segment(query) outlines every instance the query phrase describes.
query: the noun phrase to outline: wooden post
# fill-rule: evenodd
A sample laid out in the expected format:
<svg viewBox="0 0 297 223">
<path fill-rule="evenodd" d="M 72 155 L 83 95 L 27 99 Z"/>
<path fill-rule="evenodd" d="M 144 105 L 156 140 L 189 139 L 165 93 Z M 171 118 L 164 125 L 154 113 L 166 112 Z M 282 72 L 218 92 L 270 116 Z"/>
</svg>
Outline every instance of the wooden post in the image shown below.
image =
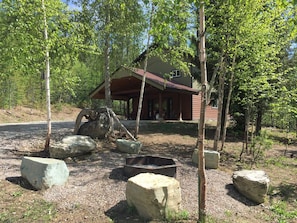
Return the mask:
<svg viewBox="0 0 297 223">
<path fill-rule="evenodd" d="M 126 105 L 127 105 L 126 112 L 127 115 L 127 119 L 130 119 L 130 99 L 128 99 Z"/>
<path fill-rule="evenodd" d="M 199 20 L 200 26 L 199 33 L 200 45 L 199 43 L 200 57 L 201 83 L 201 104 L 199 124 L 198 135 L 198 180 L 199 202 L 199 218 L 198 222 L 206 222 L 206 183 L 205 166 L 204 149 L 205 127 L 205 114 L 207 99 L 207 75 L 206 62 L 205 39 L 205 23 L 204 6 L 204 2 L 200 2 L 199 13 Z"/>
<path fill-rule="evenodd" d="M 178 94 L 179 106 L 179 121 L 182 121 L 182 105 L 181 94 Z"/>
<path fill-rule="evenodd" d="M 162 119 L 163 115 L 162 102 L 162 93 L 159 93 L 159 112 L 158 110 L 159 114 L 159 119 Z"/>
</svg>

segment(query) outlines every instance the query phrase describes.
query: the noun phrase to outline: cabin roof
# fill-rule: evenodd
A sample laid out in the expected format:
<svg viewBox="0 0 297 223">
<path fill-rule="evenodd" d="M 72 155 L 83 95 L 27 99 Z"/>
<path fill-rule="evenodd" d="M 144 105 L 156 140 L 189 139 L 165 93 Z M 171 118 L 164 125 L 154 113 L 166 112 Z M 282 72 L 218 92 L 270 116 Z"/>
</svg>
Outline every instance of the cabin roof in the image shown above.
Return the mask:
<svg viewBox="0 0 297 223">
<path fill-rule="evenodd" d="M 112 98 L 116 100 L 122 99 L 126 99 L 130 98 L 134 96 L 138 96 L 141 88 L 141 84 L 144 74 L 146 74 L 146 85 L 145 92 L 147 93 L 159 91 L 178 92 L 188 94 L 198 94 L 198 89 L 196 90 L 190 87 L 184 85 L 178 84 L 147 71 L 145 73 L 143 69 L 127 67 L 122 66 L 122 67 L 115 71 L 111 76 L 111 84 L 110 86 Z M 103 81 L 99 86 L 90 93 L 90 97 L 96 99 L 105 99 L 105 82 Z"/>
</svg>

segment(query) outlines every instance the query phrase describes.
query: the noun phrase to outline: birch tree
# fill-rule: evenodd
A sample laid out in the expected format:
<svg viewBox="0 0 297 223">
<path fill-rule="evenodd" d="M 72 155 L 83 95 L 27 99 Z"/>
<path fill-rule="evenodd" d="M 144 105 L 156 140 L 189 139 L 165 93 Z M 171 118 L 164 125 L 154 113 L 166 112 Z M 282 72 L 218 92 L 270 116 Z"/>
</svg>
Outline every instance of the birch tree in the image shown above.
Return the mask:
<svg viewBox="0 0 297 223">
<path fill-rule="evenodd" d="M 35 82 L 42 86 L 39 90 L 46 102 L 44 103 L 47 113 L 47 132 L 45 146 L 45 150 L 49 148 L 51 132 L 51 107 L 50 90 L 51 86 L 50 79 L 50 61 L 55 63 L 54 73 L 56 78 L 64 69 L 61 64 L 69 63 L 76 58 L 78 46 L 81 46 L 81 35 L 78 31 L 78 24 L 71 20 L 70 14 L 66 7 L 62 2 L 57 0 L 45 1 L 33 1 L 21 0 L 19 1 L 2 1 L 1 3 L 5 26 L 2 29 L 6 35 L 2 35 L 4 44 L 1 49 L 3 53 L 0 62 L 1 64 L 9 64 L 3 71 L 8 76 L 17 74 L 23 80 L 26 78 Z M 51 58 L 51 51 L 56 56 Z M 28 88 L 31 88 L 35 85 L 31 84 Z M 73 58 L 68 60 L 64 58 Z"/>
<path fill-rule="evenodd" d="M 219 1 L 208 3 L 207 8 L 209 15 L 207 22 L 208 26 L 208 40 L 210 51 L 210 56 L 211 64 L 214 64 L 214 70 L 218 69 L 218 73 L 225 79 L 220 78 L 221 82 L 216 81 L 219 94 L 219 111 L 224 110 L 218 114 L 224 114 L 224 116 L 218 116 L 218 120 L 214 142 L 214 149 L 218 151 L 218 143 L 221 138 L 222 142 L 220 149 L 223 149 L 226 135 L 227 121 L 230 114 L 229 107 L 232 116 L 237 122 L 237 127 L 245 127 L 243 118 L 246 117 L 246 124 L 248 121 L 248 114 L 251 114 L 251 120 L 259 125 L 261 116 L 271 101 L 269 97 L 273 95 L 274 88 L 272 84 L 279 75 L 278 68 L 281 64 L 278 58 L 281 53 L 281 49 L 285 49 L 289 39 L 284 38 L 280 41 L 280 37 L 289 36 L 284 33 L 290 33 L 289 29 L 289 25 L 285 26 L 284 19 L 290 24 L 292 10 L 287 7 L 287 4 L 279 2 L 265 2 L 254 0 L 245 2 L 227 1 Z M 244 114 L 243 110 L 248 111 Z M 244 108 L 241 106 L 245 104 Z"/>
<path fill-rule="evenodd" d="M 43 21 L 44 25 L 44 45 L 45 65 L 45 82 L 46 98 L 47 118 L 47 132 L 45 146 L 45 150 L 47 150 L 49 149 L 51 134 L 51 109 L 50 90 L 50 59 L 48 43 L 48 28 L 47 21 L 46 8 L 44 2 L 44 0 L 42 0 Z"/>
<path fill-rule="evenodd" d="M 100 63 L 100 60 L 104 61 L 100 71 L 97 71 L 97 76 L 103 74 L 105 82 L 105 105 L 108 107 L 112 107 L 112 101 L 110 89 L 110 84 L 111 80 L 110 76 L 112 72 L 120 66 L 129 62 L 139 54 L 139 50 L 135 55 L 133 48 L 137 49 L 141 41 L 139 37 L 142 31 L 143 26 L 143 14 L 138 1 L 134 0 L 119 1 L 111 0 L 102 0 L 98 1 L 90 0 L 80 0 L 75 1 L 83 10 L 83 14 L 84 20 L 89 20 L 87 21 L 93 28 L 95 34 L 90 41 L 95 43 L 101 54 L 96 57 L 97 62 Z"/>
<path fill-rule="evenodd" d="M 151 37 L 154 47 L 150 48 L 147 44 L 146 61 L 149 56 L 158 56 L 163 62 L 167 62 L 183 72 L 187 75 L 190 75 L 189 64 L 184 60 L 186 55 L 193 56 L 193 50 L 188 45 L 188 41 L 190 37 L 190 33 L 188 27 L 190 17 L 191 19 L 190 10 L 190 4 L 187 0 L 183 1 L 176 0 L 172 1 L 160 0 L 154 0 L 150 1 L 143 1 L 144 5 L 151 10 L 146 10 L 150 19 L 149 24 L 147 43 L 149 43 Z M 137 137 L 139 130 L 139 122 L 141 114 L 145 84 L 145 76 L 142 80 L 142 85 L 136 121 L 135 132 L 135 137 Z M 144 65 L 146 69 L 146 65 Z"/>
<path fill-rule="evenodd" d="M 138 137 L 140 121 L 141 113 L 142 109 L 143 99 L 145 87 L 146 78 L 147 68 L 148 59 L 150 51 L 150 45 L 151 33 L 150 35 L 152 23 L 152 19 L 154 12 L 154 5 L 153 3 L 149 3 L 151 4 L 150 7 L 151 7 L 150 11 L 148 24 L 149 24 L 147 32 L 147 38 L 146 49 L 144 65 L 144 74 L 143 74 L 141 86 L 139 100 L 137 113 L 136 120 L 135 130 L 134 137 L 136 138 Z"/>
</svg>

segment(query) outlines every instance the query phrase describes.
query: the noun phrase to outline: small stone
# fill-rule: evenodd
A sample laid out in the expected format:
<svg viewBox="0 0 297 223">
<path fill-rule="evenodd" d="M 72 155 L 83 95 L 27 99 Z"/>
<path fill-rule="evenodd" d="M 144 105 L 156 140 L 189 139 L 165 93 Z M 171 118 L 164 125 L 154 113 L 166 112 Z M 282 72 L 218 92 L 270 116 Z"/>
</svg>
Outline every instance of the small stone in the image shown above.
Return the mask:
<svg viewBox="0 0 297 223">
<path fill-rule="evenodd" d="M 216 151 L 208 150 L 204 150 L 205 162 L 205 168 L 210 169 L 217 169 L 219 167 L 220 153 Z M 192 161 L 197 164 L 198 164 L 198 149 L 195 149 L 192 155 Z"/>
<path fill-rule="evenodd" d="M 140 152 L 142 145 L 142 143 L 138 141 L 134 141 L 122 139 L 117 139 L 116 142 L 117 149 L 122 152 L 123 152 L 131 154 L 138 154 Z"/>
</svg>

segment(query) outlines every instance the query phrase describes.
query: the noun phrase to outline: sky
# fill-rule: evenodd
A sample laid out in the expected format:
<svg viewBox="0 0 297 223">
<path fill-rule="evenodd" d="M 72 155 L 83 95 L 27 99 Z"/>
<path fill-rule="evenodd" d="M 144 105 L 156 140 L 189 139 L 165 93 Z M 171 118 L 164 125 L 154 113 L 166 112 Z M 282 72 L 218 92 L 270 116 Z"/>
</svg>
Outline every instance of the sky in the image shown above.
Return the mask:
<svg viewBox="0 0 297 223">
<path fill-rule="evenodd" d="M 63 2 L 68 5 L 70 9 L 77 9 L 80 7 L 78 7 L 71 2 L 72 1 L 66 0 L 60 0 Z"/>
</svg>

